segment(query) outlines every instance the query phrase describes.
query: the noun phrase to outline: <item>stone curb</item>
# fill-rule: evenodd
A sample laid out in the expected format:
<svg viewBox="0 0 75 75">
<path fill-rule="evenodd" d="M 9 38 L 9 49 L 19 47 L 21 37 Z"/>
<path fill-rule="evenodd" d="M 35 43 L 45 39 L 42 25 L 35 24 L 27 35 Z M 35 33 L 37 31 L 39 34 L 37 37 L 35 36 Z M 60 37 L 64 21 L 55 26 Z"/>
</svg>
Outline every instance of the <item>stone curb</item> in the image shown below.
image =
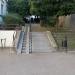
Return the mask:
<svg viewBox="0 0 75 75">
<path fill-rule="evenodd" d="M 53 36 L 50 31 L 46 31 L 48 39 L 52 47 L 57 48 L 58 47 L 53 37 Z"/>
</svg>

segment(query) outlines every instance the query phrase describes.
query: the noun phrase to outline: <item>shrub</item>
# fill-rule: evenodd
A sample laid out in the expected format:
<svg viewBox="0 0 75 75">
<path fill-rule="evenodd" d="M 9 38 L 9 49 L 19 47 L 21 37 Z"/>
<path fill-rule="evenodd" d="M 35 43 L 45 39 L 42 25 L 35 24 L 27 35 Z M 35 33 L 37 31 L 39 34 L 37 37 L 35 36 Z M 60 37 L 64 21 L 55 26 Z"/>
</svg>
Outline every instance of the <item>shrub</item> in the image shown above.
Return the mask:
<svg viewBox="0 0 75 75">
<path fill-rule="evenodd" d="M 57 21 L 57 17 L 48 17 L 46 22 L 48 26 L 50 26 L 54 27 L 55 26 Z"/>
<path fill-rule="evenodd" d="M 10 14 L 9 14 L 5 16 L 4 17 L 4 23 L 7 25 L 12 25 L 10 24 L 17 25 L 15 24 L 19 25 L 23 23 L 23 21 L 21 17 L 20 16 L 20 15 L 12 13 Z"/>
<path fill-rule="evenodd" d="M 55 16 L 45 16 L 40 22 L 41 26 L 46 26 L 44 27 L 48 26 L 53 27 L 55 26 L 57 21 L 57 17 Z"/>
</svg>

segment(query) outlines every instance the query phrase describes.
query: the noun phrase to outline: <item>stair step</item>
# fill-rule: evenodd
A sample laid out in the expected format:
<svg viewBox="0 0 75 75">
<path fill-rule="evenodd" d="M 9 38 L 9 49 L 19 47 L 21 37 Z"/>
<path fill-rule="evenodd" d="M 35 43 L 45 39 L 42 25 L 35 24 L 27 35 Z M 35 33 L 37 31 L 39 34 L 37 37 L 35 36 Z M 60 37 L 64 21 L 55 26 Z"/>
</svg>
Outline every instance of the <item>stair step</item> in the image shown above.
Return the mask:
<svg viewBox="0 0 75 75">
<path fill-rule="evenodd" d="M 46 35 L 46 32 L 32 32 L 32 48 L 33 52 L 51 52 L 53 49 L 50 44 L 48 39 Z"/>
<path fill-rule="evenodd" d="M 26 48 L 22 48 L 22 52 L 24 50 L 26 50 Z"/>
<path fill-rule="evenodd" d="M 25 53 L 27 51 L 23 50 L 22 49 L 22 53 Z"/>
</svg>

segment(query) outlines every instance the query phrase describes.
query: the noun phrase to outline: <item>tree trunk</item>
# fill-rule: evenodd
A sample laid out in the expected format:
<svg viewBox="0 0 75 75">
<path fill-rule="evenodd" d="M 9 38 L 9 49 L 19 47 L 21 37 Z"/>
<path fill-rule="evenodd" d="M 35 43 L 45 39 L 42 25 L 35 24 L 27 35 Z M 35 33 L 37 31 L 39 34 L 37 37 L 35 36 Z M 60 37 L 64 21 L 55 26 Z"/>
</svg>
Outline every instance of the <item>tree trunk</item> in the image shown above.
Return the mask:
<svg viewBox="0 0 75 75">
<path fill-rule="evenodd" d="M 59 18 L 59 24 L 58 22 L 59 27 L 63 27 L 65 22 L 65 16 L 59 16 L 58 20 Z"/>
</svg>

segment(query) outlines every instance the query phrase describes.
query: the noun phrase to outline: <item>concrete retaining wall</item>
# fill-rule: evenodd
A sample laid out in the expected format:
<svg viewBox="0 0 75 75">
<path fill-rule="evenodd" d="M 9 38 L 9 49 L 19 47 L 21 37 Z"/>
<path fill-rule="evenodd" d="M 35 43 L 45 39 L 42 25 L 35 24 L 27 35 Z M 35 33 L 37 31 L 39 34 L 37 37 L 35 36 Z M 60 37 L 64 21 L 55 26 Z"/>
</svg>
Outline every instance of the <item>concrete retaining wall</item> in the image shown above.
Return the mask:
<svg viewBox="0 0 75 75">
<path fill-rule="evenodd" d="M 0 46 L 1 48 L 3 44 L 4 47 L 13 47 L 13 39 L 14 41 L 13 37 L 14 35 L 14 39 L 16 35 L 16 31 L 14 30 L 9 30 L 11 31 L 5 30 L 0 30 Z"/>
</svg>

